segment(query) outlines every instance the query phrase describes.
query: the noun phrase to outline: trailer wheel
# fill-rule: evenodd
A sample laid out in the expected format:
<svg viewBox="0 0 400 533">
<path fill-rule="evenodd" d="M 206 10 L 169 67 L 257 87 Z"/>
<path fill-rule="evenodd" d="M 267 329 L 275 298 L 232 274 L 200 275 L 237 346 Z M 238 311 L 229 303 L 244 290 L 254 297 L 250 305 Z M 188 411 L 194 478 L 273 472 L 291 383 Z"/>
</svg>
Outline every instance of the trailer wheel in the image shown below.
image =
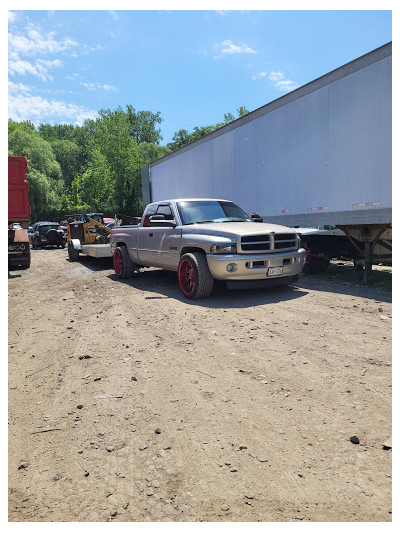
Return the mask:
<svg viewBox="0 0 400 533">
<path fill-rule="evenodd" d="M 214 282 L 214 278 L 212 277 L 208 267 L 205 254 L 198 252 L 184 254 L 181 258 L 178 271 L 178 280 L 180 289 L 186 298 L 191 299 L 199 299 L 204 298 L 210 295 L 213 289 Z"/>
<path fill-rule="evenodd" d="M 79 250 L 76 250 L 73 246 L 72 242 L 70 241 L 69 240 L 68 247 L 68 255 L 70 260 L 73 261 L 78 261 L 79 259 Z"/>
<path fill-rule="evenodd" d="M 115 272 L 119 279 L 126 279 L 133 276 L 134 270 L 134 265 L 131 260 L 127 249 L 124 245 L 116 248 L 113 257 L 113 263 Z"/>
</svg>

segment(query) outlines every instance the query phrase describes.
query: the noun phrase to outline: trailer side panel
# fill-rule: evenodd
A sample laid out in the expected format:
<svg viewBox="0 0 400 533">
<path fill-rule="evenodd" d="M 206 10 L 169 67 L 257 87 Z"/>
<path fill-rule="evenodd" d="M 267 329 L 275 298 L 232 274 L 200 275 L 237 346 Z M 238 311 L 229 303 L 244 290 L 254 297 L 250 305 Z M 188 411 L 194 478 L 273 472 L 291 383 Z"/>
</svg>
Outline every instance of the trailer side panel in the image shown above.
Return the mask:
<svg viewBox="0 0 400 533">
<path fill-rule="evenodd" d="M 391 100 L 391 52 L 385 54 L 379 49 L 380 56 L 375 61 L 372 53 L 352 63 L 353 67 L 342 76 L 329 83 L 323 83 L 324 77 L 315 81 L 315 86 L 297 98 L 289 98 L 287 103 L 254 115 L 254 119 L 238 120 L 236 127 L 216 132 L 187 148 L 150 165 L 150 192 L 152 202 L 171 197 L 216 197 L 233 200 L 249 212 L 258 212 L 265 220 L 290 225 L 391 223 L 391 128 L 392 105 Z M 357 61 L 363 61 L 361 68 Z"/>
</svg>

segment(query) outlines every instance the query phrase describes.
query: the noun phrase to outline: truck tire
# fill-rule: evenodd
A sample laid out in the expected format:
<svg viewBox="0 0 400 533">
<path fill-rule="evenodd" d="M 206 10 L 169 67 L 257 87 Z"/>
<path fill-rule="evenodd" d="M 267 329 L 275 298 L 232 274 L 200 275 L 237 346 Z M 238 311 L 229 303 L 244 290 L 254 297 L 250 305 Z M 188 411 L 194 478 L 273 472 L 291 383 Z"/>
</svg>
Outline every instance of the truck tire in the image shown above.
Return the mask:
<svg viewBox="0 0 400 533">
<path fill-rule="evenodd" d="M 73 246 L 72 242 L 70 241 L 69 240 L 68 247 L 68 255 L 70 260 L 73 261 L 78 261 L 79 259 L 79 250 L 76 250 Z"/>
<path fill-rule="evenodd" d="M 117 247 L 113 255 L 113 263 L 115 272 L 119 279 L 126 279 L 133 276 L 134 270 L 134 265 L 131 260 L 127 249 L 124 245 L 119 247 Z"/>
<path fill-rule="evenodd" d="M 214 282 L 214 278 L 212 277 L 208 267 L 206 256 L 200 252 L 195 252 L 191 253 L 187 253 L 182 256 L 179 264 L 178 277 L 179 287 L 186 298 L 191 299 L 198 299 L 205 298 L 210 295 L 213 289 Z"/>
</svg>

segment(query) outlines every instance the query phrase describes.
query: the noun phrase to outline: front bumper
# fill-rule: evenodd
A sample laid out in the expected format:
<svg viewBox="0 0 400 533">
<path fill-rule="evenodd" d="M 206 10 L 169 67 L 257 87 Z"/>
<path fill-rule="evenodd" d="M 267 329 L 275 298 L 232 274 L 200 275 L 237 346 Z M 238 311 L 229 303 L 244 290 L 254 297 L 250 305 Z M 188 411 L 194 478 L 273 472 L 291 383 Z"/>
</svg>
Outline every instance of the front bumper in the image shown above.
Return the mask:
<svg viewBox="0 0 400 533">
<path fill-rule="evenodd" d="M 210 272 L 214 279 L 228 281 L 272 279 L 284 278 L 298 275 L 302 271 L 305 261 L 306 251 L 302 248 L 294 251 L 263 254 L 224 254 L 218 255 L 208 254 L 207 259 Z M 267 276 L 269 267 L 282 267 L 282 274 L 275 276 Z M 230 264 L 234 264 L 234 270 L 229 272 L 226 267 Z"/>
</svg>

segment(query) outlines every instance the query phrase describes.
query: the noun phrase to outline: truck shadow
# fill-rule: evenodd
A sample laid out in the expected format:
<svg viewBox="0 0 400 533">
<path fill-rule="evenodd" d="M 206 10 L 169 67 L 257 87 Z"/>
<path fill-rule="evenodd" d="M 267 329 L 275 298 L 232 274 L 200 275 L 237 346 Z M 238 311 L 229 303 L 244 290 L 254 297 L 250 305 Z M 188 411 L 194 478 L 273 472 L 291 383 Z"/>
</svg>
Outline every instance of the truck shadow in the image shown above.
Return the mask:
<svg viewBox="0 0 400 533">
<path fill-rule="evenodd" d="M 200 300 L 190 300 L 184 297 L 180 291 L 178 284 L 176 273 L 163 270 L 147 270 L 147 271 L 136 273 L 133 278 L 122 280 L 117 277 L 114 273 L 107 276 L 113 281 L 117 281 L 129 287 L 141 290 L 145 293 L 154 293 L 145 296 L 146 299 L 162 299 L 171 298 L 189 305 L 208 308 L 244 308 L 276 303 L 295 299 L 306 295 L 308 291 L 303 289 L 299 289 L 293 286 L 287 287 L 274 287 L 263 289 L 254 289 L 232 290 L 228 290 L 224 282 L 215 282 L 213 293 L 208 298 Z"/>
<path fill-rule="evenodd" d="M 113 269 L 113 261 L 111 257 L 101 258 L 96 258 L 89 256 L 84 256 L 82 255 L 79 257 L 79 261 L 71 261 L 67 256 L 66 261 L 72 264 L 80 264 L 85 267 L 92 271 L 99 271 Z"/>
</svg>

